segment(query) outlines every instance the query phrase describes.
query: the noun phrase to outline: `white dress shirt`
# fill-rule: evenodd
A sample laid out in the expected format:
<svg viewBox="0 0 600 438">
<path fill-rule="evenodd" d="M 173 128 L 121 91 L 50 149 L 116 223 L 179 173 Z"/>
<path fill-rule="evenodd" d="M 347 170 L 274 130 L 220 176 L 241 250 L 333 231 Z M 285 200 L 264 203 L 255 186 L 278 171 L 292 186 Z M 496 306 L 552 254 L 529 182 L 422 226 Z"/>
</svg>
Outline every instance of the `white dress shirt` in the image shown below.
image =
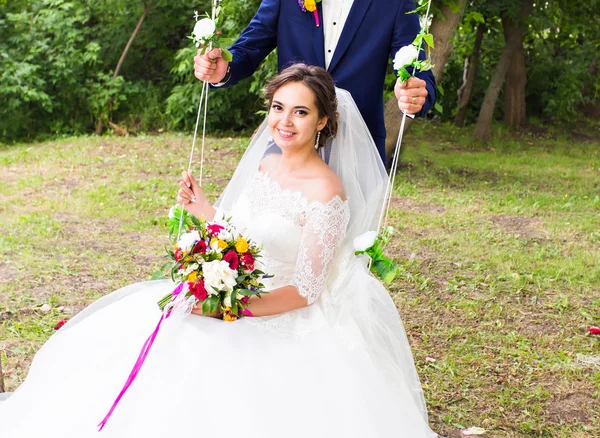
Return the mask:
<svg viewBox="0 0 600 438">
<path fill-rule="evenodd" d="M 332 59 L 344 26 L 346 22 L 351 8 L 353 4 L 354 0 L 322 0 L 323 20 L 323 26 L 325 46 L 325 67 L 328 68 Z"/>
</svg>

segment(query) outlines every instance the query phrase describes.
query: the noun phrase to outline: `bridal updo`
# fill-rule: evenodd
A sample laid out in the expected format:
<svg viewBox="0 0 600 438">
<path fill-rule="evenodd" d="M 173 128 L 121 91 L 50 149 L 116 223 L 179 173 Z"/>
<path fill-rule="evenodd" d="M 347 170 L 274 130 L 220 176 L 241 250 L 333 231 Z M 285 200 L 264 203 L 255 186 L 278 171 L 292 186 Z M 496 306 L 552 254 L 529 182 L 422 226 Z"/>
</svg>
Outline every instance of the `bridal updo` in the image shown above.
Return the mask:
<svg viewBox="0 0 600 438">
<path fill-rule="evenodd" d="M 338 127 L 337 99 L 334 82 L 330 74 L 320 67 L 307 65 L 302 63 L 290 65 L 267 84 L 264 97 L 270 109 L 274 95 L 279 88 L 289 83 L 300 82 L 307 86 L 313 92 L 320 118 L 327 116 L 328 120 L 326 126 L 322 129 L 319 143 L 322 147 L 330 137 L 335 137 Z"/>
</svg>

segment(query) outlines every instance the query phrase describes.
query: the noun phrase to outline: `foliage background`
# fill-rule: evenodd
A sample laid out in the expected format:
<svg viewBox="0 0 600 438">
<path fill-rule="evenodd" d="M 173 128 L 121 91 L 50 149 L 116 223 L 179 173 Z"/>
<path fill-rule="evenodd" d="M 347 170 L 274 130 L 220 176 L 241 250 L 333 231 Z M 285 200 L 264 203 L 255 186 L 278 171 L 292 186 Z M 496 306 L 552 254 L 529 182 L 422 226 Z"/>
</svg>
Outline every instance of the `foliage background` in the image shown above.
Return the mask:
<svg viewBox="0 0 600 438">
<path fill-rule="evenodd" d="M 0 143 L 93 132 L 98 120 L 110 120 L 132 132 L 153 132 L 167 130 L 191 130 L 201 87 L 192 74 L 192 58 L 195 50 L 186 37 L 191 31 L 193 10 L 209 10 L 210 1 L 124 0 L 105 0 L 101 2 L 78 0 L 0 0 Z M 600 32 L 596 24 L 600 16 L 600 2 L 552 0 L 535 5 L 523 40 L 527 61 L 527 113 L 529 122 L 536 126 L 571 122 L 582 113 L 581 106 L 597 104 L 600 87 L 600 74 L 590 74 L 590 68 L 597 64 L 600 41 Z M 433 5 L 464 4 L 465 12 L 453 39 L 454 47 L 446 64 L 440 86 L 443 93 L 439 100 L 445 110 L 434 117 L 447 121 L 453 120 L 457 105 L 456 90 L 462 85 L 464 60 L 471 53 L 477 21 L 484 19 L 487 25 L 467 122 L 474 123 L 489 81 L 504 45 L 500 16 L 504 14 L 517 14 L 521 0 L 472 1 L 438 0 Z M 261 88 L 276 69 L 274 53 L 253 77 L 232 88 L 212 93 L 209 126 L 212 132 L 244 130 L 255 126 L 262 105 Z M 250 20 L 261 0 L 235 0 L 225 32 L 237 36 Z M 149 1 L 151 9 L 125 60 L 119 76 L 113 81 L 112 75 L 119 58 L 145 6 Z M 504 113 L 501 96 L 496 107 L 496 116 L 499 120 Z M 386 94 L 390 96 L 394 79 L 390 69 Z"/>
</svg>

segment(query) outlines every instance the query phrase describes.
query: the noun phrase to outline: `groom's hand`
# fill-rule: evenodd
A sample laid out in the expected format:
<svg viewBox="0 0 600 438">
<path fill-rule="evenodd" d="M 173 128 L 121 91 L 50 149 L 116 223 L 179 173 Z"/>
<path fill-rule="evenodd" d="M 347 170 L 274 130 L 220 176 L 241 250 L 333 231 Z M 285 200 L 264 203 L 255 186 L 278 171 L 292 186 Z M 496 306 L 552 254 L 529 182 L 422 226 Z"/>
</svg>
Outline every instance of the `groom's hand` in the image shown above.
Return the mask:
<svg viewBox="0 0 600 438">
<path fill-rule="evenodd" d="M 402 84 L 399 78 L 394 89 L 396 98 L 397 98 L 400 110 L 409 114 L 416 114 L 421 111 L 428 95 L 425 81 L 415 77 L 412 77 Z"/>
<path fill-rule="evenodd" d="M 202 81 L 207 81 L 210 83 L 220 83 L 225 77 L 229 63 L 222 58 L 222 53 L 221 49 L 214 49 L 209 52 L 207 52 L 203 55 L 198 54 L 194 59 L 194 69 L 196 78 Z"/>
</svg>

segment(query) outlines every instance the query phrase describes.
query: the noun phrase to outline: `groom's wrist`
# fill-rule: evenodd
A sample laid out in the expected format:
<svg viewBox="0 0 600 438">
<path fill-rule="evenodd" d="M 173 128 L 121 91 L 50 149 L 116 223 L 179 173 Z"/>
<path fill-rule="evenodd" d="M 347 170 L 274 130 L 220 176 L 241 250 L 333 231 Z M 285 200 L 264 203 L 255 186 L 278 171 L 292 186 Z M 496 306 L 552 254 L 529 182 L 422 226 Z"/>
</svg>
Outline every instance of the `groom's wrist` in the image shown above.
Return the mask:
<svg viewBox="0 0 600 438">
<path fill-rule="evenodd" d="M 229 80 L 231 76 L 231 69 L 230 64 L 228 67 L 225 75 L 221 81 L 217 83 L 211 83 L 211 86 L 216 87 L 220 87 L 226 84 Z"/>
</svg>

